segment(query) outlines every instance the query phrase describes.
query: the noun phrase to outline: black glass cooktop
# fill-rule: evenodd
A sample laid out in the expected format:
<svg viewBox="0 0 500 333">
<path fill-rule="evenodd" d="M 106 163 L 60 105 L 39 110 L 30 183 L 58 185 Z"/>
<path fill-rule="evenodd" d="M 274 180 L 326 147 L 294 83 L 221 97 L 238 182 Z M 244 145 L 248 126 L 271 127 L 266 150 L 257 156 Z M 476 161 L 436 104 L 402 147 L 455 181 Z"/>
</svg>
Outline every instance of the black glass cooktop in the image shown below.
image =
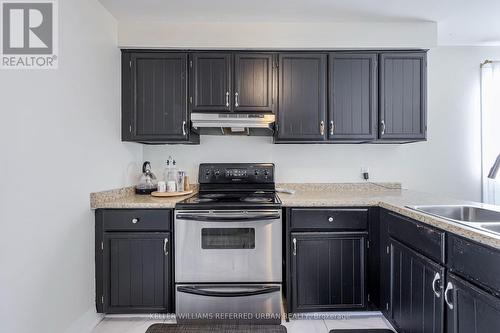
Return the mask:
<svg viewBox="0 0 500 333">
<path fill-rule="evenodd" d="M 252 192 L 201 192 L 196 195 L 179 202 L 176 206 L 177 209 L 195 208 L 208 209 L 215 209 L 219 207 L 240 209 L 245 207 L 256 208 L 272 208 L 281 206 L 281 202 L 274 191 L 254 191 Z"/>
</svg>

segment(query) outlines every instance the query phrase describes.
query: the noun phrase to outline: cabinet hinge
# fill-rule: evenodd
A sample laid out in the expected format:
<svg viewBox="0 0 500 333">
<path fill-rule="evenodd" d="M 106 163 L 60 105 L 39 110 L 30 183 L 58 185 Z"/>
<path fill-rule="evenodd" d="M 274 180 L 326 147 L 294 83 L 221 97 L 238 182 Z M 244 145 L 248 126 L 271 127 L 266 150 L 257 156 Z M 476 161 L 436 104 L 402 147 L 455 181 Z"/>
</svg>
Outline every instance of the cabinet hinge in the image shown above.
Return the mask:
<svg viewBox="0 0 500 333">
<path fill-rule="evenodd" d="M 386 303 L 386 309 L 388 312 L 389 308 L 389 303 Z"/>
<path fill-rule="evenodd" d="M 370 294 L 367 294 L 367 301 L 370 302 Z"/>
<path fill-rule="evenodd" d="M 189 62 L 190 68 L 194 67 L 193 66 L 193 62 L 191 59 Z"/>
<path fill-rule="evenodd" d="M 275 61 L 274 63 L 273 61 L 273 67 L 277 69 L 278 69 L 279 65 L 279 63 Z"/>
<path fill-rule="evenodd" d="M 104 245 L 102 241 L 101 244 L 101 250 L 104 250 Z"/>
<path fill-rule="evenodd" d="M 386 253 L 389 254 L 390 253 L 390 249 L 388 245 L 386 248 Z"/>
<path fill-rule="evenodd" d="M 133 67 L 132 66 L 132 61 L 129 61 L 129 68 Z"/>
<path fill-rule="evenodd" d="M 189 98 L 190 105 L 191 104 L 193 103 L 193 99 L 191 95 Z"/>
<path fill-rule="evenodd" d="M 101 299 L 101 303 L 104 304 L 104 297 L 102 294 Z"/>
<path fill-rule="evenodd" d="M 367 249 L 371 248 L 370 247 L 370 242 L 371 241 L 367 240 Z"/>
<path fill-rule="evenodd" d="M 129 132 L 132 133 L 132 125 L 130 125 L 129 128 Z"/>
</svg>

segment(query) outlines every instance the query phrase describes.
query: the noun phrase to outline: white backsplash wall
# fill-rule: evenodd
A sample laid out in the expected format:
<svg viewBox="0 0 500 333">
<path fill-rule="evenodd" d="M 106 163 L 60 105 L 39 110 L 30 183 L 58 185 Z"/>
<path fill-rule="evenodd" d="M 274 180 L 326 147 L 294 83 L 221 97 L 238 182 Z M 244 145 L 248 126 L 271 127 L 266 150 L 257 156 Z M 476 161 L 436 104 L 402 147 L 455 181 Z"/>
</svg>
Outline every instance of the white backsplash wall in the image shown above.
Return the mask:
<svg viewBox="0 0 500 333">
<path fill-rule="evenodd" d="M 439 47 L 428 52 L 428 142 L 400 145 L 274 145 L 270 137 L 202 136 L 200 145 L 194 146 L 182 145 L 144 146 L 144 159 L 152 161 L 153 169 L 162 176 L 165 161 L 170 154 L 176 159 L 178 168 L 186 170 L 192 180 L 196 180 L 198 164 L 205 162 L 273 162 L 277 166 L 277 182 L 361 182 L 361 168 L 369 167 L 371 181 L 401 181 L 405 188 L 435 193 L 468 200 L 481 201 L 480 165 L 479 78 L 479 64 L 485 59 L 500 59 L 500 47 Z"/>
</svg>

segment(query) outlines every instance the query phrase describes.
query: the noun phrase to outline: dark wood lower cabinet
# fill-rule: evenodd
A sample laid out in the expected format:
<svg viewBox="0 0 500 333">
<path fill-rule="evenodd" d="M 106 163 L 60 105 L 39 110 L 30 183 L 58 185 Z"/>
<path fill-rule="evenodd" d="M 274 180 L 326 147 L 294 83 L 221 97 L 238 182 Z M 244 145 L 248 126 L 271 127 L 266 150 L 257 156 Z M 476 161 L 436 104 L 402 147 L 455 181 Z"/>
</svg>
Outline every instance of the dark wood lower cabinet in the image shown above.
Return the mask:
<svg viewBox="0 0 500 333">
<path fill-rule="evenodd" d="M 171 279 L 170 264 L 171 252 L 170 248 L 171 240 L 170 232 L 154 233 L 150 232 L 140 233 L 113 232 L 104 234 L 103 249 L 103 300 L 103 313 L 150 313 L 154 312 L 163 313 L 170 311 Z"/>
<path fill-rule="evenodd" d="M 291 233 L 291 254 L 292 293 L 291 312 L 320 311 L 347 309 L 360 309 L 365 307 L 365 267 L 366 233 L 323 232 L 311 233 Z"/>
<path fill-rule="evenodd" d="M 447 289 L 446 321 L 447 333 L 496 333 L 500 332 L 500 299 L 485 292 L 453 274 L 449 274 L 448 278 Z"/>
<path fill-rule="evenodd" d="M 398 242 L 391 239 L 390 244 L 390 279 L 391 307 L 390 312 L 392 321 L 399 329 L 399 333 L 438 333 L 443 332 L 443 325 L 444 321 L 443 312 L 444 300 L 442 288 L 443 279 L 445 275 L 445 271 L 443 267 L 417 253 Z"/>
</svg>

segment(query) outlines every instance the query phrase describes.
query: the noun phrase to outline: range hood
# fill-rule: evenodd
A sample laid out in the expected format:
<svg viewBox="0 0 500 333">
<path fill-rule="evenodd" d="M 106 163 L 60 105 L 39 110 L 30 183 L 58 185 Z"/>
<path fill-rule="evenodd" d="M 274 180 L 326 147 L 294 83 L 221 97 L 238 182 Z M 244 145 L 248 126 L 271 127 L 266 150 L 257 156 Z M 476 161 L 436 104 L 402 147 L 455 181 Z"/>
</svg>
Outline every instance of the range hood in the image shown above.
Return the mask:
<svg viewBox="0 0 500 333">
<path fill-rule="evenodd" d="M 275 115 L 264 113 L 192 113 L 191 116 L 192 127 L 201 134 L 216 135 L 258 135 L 269 136 L 273 134 L 275 119 Z"/>
</svg>

